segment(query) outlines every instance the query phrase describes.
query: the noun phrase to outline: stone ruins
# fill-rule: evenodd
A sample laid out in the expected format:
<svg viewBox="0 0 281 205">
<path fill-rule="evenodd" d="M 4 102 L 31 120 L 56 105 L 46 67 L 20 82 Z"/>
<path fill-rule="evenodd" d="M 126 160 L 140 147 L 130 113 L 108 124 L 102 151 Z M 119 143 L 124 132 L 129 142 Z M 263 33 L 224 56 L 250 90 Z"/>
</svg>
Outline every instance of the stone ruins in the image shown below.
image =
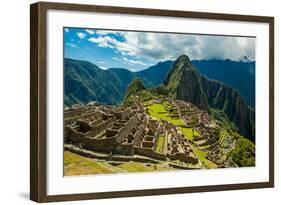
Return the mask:
<svg viewBox="0 0 281 205">
<path fill-rule="evenodd" d="M 177 126 L 164 120 L 156 120 L 149 116 L 143 103 L 136 96 L 134 104 L 129 107 L 121 107 L 100 105 L 95 102 L 88 103 L 87 105 L 75 105 L 70 108 L 68 106 L 64 111 L 64 133 L 65 149 L 71 149 L 76 152 L 88 156 L 87 151 L 91 151 L 92 155 L 97 158 L 112 161 L 116 160 L 123 161 L 128 161 L 153 162 L 178 160 L 192 166 L 201 166 L 198 158 L 192 150 L 192 146 L 203 148 L 206 147 L 210 154 L 209 159 L 219 164 L 220 154 L 217 137 L 213 132 L 215 125 L 208 113 L 198 109 L 193 104 L 178 100 L 170 101 L 166 106 L 169 112 L 172 117 L 180 117 L 183 121 L 186 127 L 192 127 L 201 135 L 192 141 L 188 140 Z M 157 148 L 161 142 L 161 149 Z"/>
</svg>

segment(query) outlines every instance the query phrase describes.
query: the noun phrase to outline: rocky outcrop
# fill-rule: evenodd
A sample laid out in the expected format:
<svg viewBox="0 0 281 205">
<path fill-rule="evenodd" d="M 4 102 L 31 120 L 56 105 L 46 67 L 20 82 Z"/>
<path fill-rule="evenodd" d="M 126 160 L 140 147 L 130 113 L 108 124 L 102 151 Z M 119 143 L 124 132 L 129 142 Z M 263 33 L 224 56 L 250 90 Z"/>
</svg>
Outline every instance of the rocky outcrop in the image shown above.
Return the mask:
<svg viewBox="0 0 281 205">
<path fill-rule="evenodd" d="M 194 68 L 189 59 L 187 55 L 183 55 L 178 58 L 175 62 L 173 67 L 168 74 L 166 79 L 163 84 L 166 85 L 168 92 L 169 97 L 190 102 L 194 104 L 199 108 L 207 111 L 209 110 L 208 103 L 206 95 L 203 90 L 201 83 L 201 77 L 198 71 Z"/>
<path fill-rule="evenodd" d="M 169 97 L 186 101 L 190 102 L 194 104 L 199 108 L 205 110 L 209 112 L 211 108 L 222 110 L 228 117 L 236 126 L 242 134 L 251 140 L 255 142 L 255 110 L 249 107 L 246 103 L 237 90 L 218 81 L 212 80 L 200 75 L 200 74 L 192 64 L 187 55 L 182 55 L 175 61 L 174 65 L 169 72 L 164 83 L 168 91 Z"/>
</svg>

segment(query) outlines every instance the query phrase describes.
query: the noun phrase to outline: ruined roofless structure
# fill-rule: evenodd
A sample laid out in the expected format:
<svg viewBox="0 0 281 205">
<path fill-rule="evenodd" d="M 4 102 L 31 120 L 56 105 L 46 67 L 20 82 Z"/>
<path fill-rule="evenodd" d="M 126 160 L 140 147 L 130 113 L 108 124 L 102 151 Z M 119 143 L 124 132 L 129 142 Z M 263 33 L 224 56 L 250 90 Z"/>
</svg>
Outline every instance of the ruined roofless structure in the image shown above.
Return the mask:
<svg viewBox="0 0 281 205">
<path fill-rule="evenodd" d="M 131 160 L 136 155 L 144 156 L 152 159 L 165 161 L 168 160 L 179 160 L 186 163 L 197 164 L 198 160 L 191 148 L 189 143 L 175 125 L 167 122 L 154 120 L 145 113 L 144 105 L 136 98 L 135 103 L 129 107 L 103 106 L 93 102 L 86 105 L 76 105 L 71 108 L 66 108 L 64 112 L 64 138 L 65 144 L 70 144 L 83 149 L 110 155 L 118 155 L 131 156 Z M 158 139 L 164 136 L 165 141 L 161 151 L 156 151 Z"/>
</svg>

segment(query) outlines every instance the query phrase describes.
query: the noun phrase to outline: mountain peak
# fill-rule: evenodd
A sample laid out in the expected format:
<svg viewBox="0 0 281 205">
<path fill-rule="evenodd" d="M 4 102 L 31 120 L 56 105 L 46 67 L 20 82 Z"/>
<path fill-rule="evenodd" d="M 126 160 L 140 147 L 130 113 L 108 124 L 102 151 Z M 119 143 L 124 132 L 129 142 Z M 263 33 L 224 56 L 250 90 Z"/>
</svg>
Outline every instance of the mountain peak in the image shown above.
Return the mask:
<svg viewBox="0 0 281 205">
<path fill-rule="evenodd" d="M 178 57 L 175 62 L 175 65 L 180 65 L 180 66 L 185 68 L 188 69 L 193 69 L 193 67 L 189 58 L 187 55 L 182 55 Z"/>
<path fill-rule="evenodd" d="M 176 59 L 178 60 L 182 60 L 190 62 L 190 60 L 188 56 L 184 54 L 180 56 Z"/>
</svg>

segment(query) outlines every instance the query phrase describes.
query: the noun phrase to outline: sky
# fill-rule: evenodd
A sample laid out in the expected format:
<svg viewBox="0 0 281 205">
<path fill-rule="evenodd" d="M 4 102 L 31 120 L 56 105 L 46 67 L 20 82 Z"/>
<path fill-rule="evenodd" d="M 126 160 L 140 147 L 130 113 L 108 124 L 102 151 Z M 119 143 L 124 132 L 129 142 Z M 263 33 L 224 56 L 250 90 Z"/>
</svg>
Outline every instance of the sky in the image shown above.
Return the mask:
<svg viewBox="0 0 281 205">
<path fill-rule="evenodd" d="M 188 55 L 191 60 L 228 59 L 238 61 L 247 59 L 251 60 L 255 60 L 255 38 L 251 37 L 216 36 L 206 35 L 165 33 L 147 32 L 120 31 L 74 28 L 64 28 L 64 57 L 82 60 L 86 60 L 91 62 L 103 69 L 114 68 L 125 68 L 134 71 L 142 70 L 156 64 L 161 61 L 170 60 L 174 60 L 182 54 Z"/>
</svg>

